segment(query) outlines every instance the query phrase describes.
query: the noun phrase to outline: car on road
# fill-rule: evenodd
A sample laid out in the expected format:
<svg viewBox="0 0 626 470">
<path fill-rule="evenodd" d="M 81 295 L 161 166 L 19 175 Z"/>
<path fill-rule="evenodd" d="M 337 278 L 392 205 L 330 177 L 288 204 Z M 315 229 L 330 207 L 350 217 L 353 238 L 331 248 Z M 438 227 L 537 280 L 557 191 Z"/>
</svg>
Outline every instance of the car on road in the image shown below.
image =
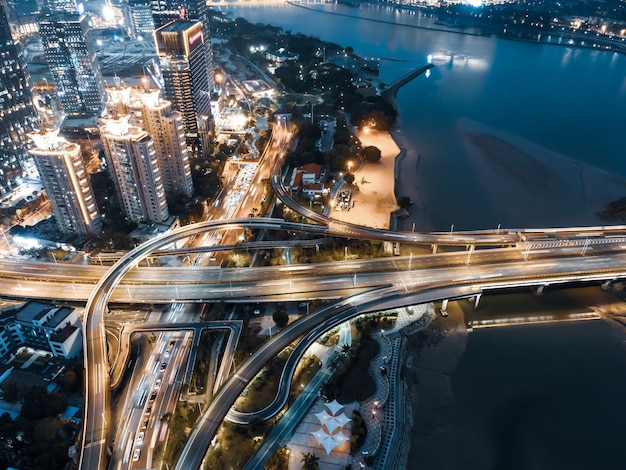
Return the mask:
<svg viewBox="0 0 626 470">
<path fill-rule="evenodd" d="M 162 380 L 161 379 L 157 379 L 154 385 L 154 389 L 157 390 L 159 389 L 162 383 Z"/>
<path fill-rule="evenodd" d="M 141 451 L 140 449 L 135 449 L 134 453 L 133 454 L 133 461 L 136 462 L 140 459 Z"/>
<path fill-rule="evenodd" d="M 147 418 L 142 422 L 141 429 L 146 429 L 148 425 L 149 421 L 149 418 Z"/>
<path fill-rule="evenodd" d="M 152 392 L 152 394 L 150 396 L 149 401 L 152 402 L 156 399 L 157 395 L 157 392 Z"/>
<path fill-rule="evenodd" d="M 161 364 L 160 371 L 162 372 L 166 370 L 167 364 L 166 362 L 165 362 Z"/>
<path fill-rule="evenodd" d="M 137 445 L 141 445 L 143 443 L 145 434 L 143 431 L 138 433 L 136 441 Z"/>
</svg>

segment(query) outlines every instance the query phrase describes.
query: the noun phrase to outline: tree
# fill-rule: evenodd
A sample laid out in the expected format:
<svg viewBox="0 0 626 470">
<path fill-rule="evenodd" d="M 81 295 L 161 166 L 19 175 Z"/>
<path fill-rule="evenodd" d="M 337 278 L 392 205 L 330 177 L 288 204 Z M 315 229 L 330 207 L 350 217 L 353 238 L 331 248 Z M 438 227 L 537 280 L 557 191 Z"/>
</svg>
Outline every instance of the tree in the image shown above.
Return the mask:
<svg viewBox="0 0 626 470">
<path fill-rule="evenodd" d="M 10 403 L 15 403 L 19 400 L 20 396 L 20 390 L 18 385 L 15 381 L 7 381 L 4 385 L 3 389 L 4 393 L 3 398 L 6 401 Z"/>
<path fill-rule="evenodd" d="M 346 173 L 344 176 L 344 181 L 349 184 L 351 185 L 354 181 L 355 179 L 355 175 L 351 173 Z"/>
<path fill-rule="evenodd" d="M 374 163 L 379 161 L 382 155 L 380 149 L 374 146 L 368 146 L 361 149 L 361 154 L 366 162 Z"/>
<path fill-rule="evenodd" d="M 256 436 L 263 435 L 267 432 L 268 426 L 265 420 L 259 417 L 253 417 L 248 424 L 248 437 L 252 438 Z"/>
<path fill-rule="evenodd" d="M 301 462 L 303 463 L 302 470 L 318 470 L 319 468 L 318 462 L 320 458 L 313 454 L 308 451 L 305 455 L 303 452 Z"/>
<path fill-rule="evenodd" d="M 410 198 L 406 196 L 402 196 L 397 198 L 397 202 L 400 207 L 404 209 L 406 209 L 412 205 L 412 202 Z"/>
<path fill-rule="evenodd" d="M 289 321 L 289 317 L 285 309 L 283 308 L 279 308 L 274 311 L 272 317 L 277 327 L 281 328 L 286 327 Z"/>
</svg>

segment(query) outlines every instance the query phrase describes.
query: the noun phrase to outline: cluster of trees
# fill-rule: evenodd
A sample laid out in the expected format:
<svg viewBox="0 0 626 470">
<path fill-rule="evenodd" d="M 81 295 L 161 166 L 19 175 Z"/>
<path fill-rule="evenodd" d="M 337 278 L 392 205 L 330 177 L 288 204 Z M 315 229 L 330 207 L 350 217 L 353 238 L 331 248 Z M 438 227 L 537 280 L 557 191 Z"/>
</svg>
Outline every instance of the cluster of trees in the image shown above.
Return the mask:
<svg viewBox="0 0 626 470">
<path fill-rule="evenodd" d="M 67 401 L 64 395 L 57 393 L 47 393 L 45 388 L 36 386 L 26 389 L 22 389 L 14 382 L 6 382 L 4 386 L 4 399 L 8 401 L 23 401 L 20 414 L 15 421 L 6 413 L 0 416 L 0 468 L 12 467 L 38 470 L 63 469 L 68 463 L 68 447 L 73 444 L 79 430 L 79 426 L 71 422 L 64 422 L 57 417 L 67 408 Z"/>
<path fill-rule="evenodd" d="M 372 96 L 363 101 L 356 104 L 351 108 L 351 121 L 353 125 L 361 127 L 366 126 L 382 131 L 388 131 L 395 125 L 398 113 L 392 102 L 382 96 Z"/>
<path fill-rule="evenodd" d="M 356 410 L 354 410 L 352 416 L 352 434 L 350 443 L 351 451 L 352 453 L 356 452 L 359 448 L 364 442 L 366 438 L 367 434 L 367 428 L 365 424 L 364 420 L 361 414 Z"/>
<path fill-rule="evenodd" d="M 272 316 L 273 320 L 278 328 L 283 328 L 288 325 L 289 321 L 289 316 L 287 312 L 285 307 L 281 305 L 273 312 Z"/>
<path fill-rule="evenodd" d="M 103 233 L 98 237 L 94 237 L 90 241 L 93 246 L 98 248 L 125 249 L 125 250 L 132 249 L 134 245 L 128 234 L 137 228 L 137 224 L 127 219 L 122 209 L 116 193 L 113 181 L 108 171 L 103 170 L 91 175 L 91 183 L 98 207 L 101 215 L 103 215 Z"/>
<path fill-rule="evenodd" d="M 297 245 L 291 248 L 292 259 L 299 263 L 325 262 L 343 260 L 345 256 L 346 246 L 350 254 L 356 254 L 363 259 L 367 258 L 382 257 L 386 256 L 383 242 L 367 240 L 352 239 L 348 240 L 333 238 L 328 238 L 324 244 L 320 246 L 319 250 L 311 247 L 304 247 Z"/>
<path fill-rule="evenodd" d="M 179 216 L 182 225 L 186 225 L 192 223 L 201 221 L 204 213 L 204 204 L 197 198 L 189 197 L 182 193 L 177 194 L 167 195 L 167 203 L 171 215 Z"/>
<path fill-rule="evenodd" d="M 442 3 L 439 7 L 434 9 L 442 20 L 459 23 L 463 26 L 475 26 L 499 29 L 505 26 L 506 28 L 552 30 L 555 22 L 551 19 L 558 19 L 557 24 L 569 23 L 569 18 L 573 15 L 579 17 L 608 18 L 620 21 L 626 21 L 626 11 L 622 8 L 615 8 L 616 2 L 577 0 L 563 2 L 556 0 L 530 0 L 523 2 L 510 2 L 494 5 L 483 5 L 478 8 L 465 4 Z M 619 23 L 612 26 L 617 35 L 619 31 Z"/>
<path fill-rule="evenodd" d="M 611 221 L 626 221 L 626 196 L 615 201 L 608 203 L 604 211 L 598 212 L 597 214 L 602 220 Z"/>
</svg>

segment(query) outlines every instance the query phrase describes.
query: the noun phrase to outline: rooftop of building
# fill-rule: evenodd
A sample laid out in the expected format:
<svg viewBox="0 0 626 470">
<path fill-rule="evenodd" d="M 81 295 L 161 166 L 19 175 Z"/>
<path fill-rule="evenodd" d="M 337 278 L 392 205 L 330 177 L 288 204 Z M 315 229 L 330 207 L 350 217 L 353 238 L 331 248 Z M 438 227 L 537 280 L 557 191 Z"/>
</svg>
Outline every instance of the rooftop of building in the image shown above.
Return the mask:
<svg viewBox="0 0 626 470">
<path fill-rule="evenodd" d="M 167 32 L 179 32 L 187 30 L 191 26 L 195 25 L 198 21 L 181 20 L 179 21 L 174 21 L 160 28 L 160 31 Z"/>
<path fill-rule="evenodd" d="M 137 229 L 134 230 L 130 235 L 131 240 L 144 241 L 152 238 L 158 235 L 162 234 L 179 226 L 179 219 L 175 216 L 170 216 L 165 222 L 159 223 L 150 222 L 140 223 Z"/>
<path fill-rule="evenodd" d="M 30 323 L 34 321 L 41 320 L 51 309 L 56 308 L 52 305 L 43 303 L 36 301 L 29 301 L 24 304 L 20 307 L 14 312 L 17 320 Z"/>
<path fill-rule="evenodd" d="M 76 332 L 79 328 L 73 325 L 69 324 L 64 327 L 54 332 L 50 337 L 50 341 L 57 343 L 63 343 Z"/>
<path fill-rule="evenodd" d="M 57 307 L 49 304 L 45 304 L 37 301 L 28 301 L 15 312 L 15 320 L 26 323 L 31 323 L 34 321 L 40 321 L 53 310 L 55 310 L 51 318 L 45 322 L 45 326 L 52 328 L 55 328 L 63 322 L 72 313 L 73 309 L 69 307 Z"/>
</svg>

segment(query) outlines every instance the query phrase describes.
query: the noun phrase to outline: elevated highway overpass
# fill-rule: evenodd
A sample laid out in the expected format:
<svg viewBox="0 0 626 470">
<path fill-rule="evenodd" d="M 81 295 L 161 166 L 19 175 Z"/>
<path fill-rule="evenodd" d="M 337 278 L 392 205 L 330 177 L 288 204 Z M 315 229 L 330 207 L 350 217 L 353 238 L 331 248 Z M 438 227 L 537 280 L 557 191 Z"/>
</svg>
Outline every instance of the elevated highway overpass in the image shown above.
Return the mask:
<svg viewBox="0 0 626 470">
<path fill-rule="evenodd" d="M 168 292 L 172 301 L 201 300 L 237 297 L 238 301 L 292 299 L 300 294 L 304 298 L 335 298 L 359 291 L 366 291 L 350 298 L 350 302 L 340 301 L 333 306 L 294 324 L 299 326 L 285 330 L 270 343 L 280 349 L 267 349 L 272 356 L 284 347 L 280 342 L 284 339 L 288 344 L 301 335 L 315 334 L 312 330 L 319 326 L 328 329 L 345 314 L 347 318 L 384 305 L 392 298 L 394 306 L 403 305 L 410 296 L 424 292 L 431 293 L 411 298 L 411 303 L 441 299 L 445 288 L 473 288 L 479 293 L 481 289 L 573 281 L 615 279 L 626 275 L 626 255 L 621 241 L 609 244 L 615 251 L 592 255 L 577 247 L 556 247 L 546 250 L 552 257 L 519 260 L 519 249 L 515 259 L 476 265 L 477 259 L 468 259 L 482 251 L 459 254 L 468 258 L 465 264 L 415 270 L 413 257 L 383 272 L 374 270 L 347 275 L 341 263 L 334 263 L 322 270 L 294 275 L 298 266 L 236 270 L 219 270 L 209 287 L 199 288 L 198 283 L 172 286 L 170 279 L 151 286 L 142 285 L 142 280 L 136 287 L 143 301 L 163 299 L 163 293 Z M 112 294 L 126 275 L 146 256 L 176 240 L 211 229 L 220 224 L 239 225 L 264 223 L 282 229 L 282 222 L 248 219 L 234 222 L 211 222 L 185 227 L 149 241 L 130 252 L 108 271 L 93 291 L 85 310 L 85 360 L 87 365 L 85 427 L 81 468 L 100 468 L 105 462 L 107 433 L 105 416 L 108 404 L 109 380 L 105 351 L 106 347 L 102 320 Z M 212 436 L 246 383 L 262 368 L 267 358 L 262 349 L 252 357 L 251 365 L 240 368 L 222 390 L 199 422 L 179 463 L 179 468 L 198 468 Z M 223 279 L 224 273 L 272 273 L 276 278 L 251 280 L 239 278 Z M 483 235 L 461 235 L 456 238 L 474 239 Z M 386 286 L 377 290 L 373 299 L 366 290 Z M 516 250 L 498 250 L 498 257 Z M 431 255 L 433 260 L 444 259 L 446 255 Z M 495 250 L 485 250 L 484 256 L 493 256 Z"/>
</svg>

